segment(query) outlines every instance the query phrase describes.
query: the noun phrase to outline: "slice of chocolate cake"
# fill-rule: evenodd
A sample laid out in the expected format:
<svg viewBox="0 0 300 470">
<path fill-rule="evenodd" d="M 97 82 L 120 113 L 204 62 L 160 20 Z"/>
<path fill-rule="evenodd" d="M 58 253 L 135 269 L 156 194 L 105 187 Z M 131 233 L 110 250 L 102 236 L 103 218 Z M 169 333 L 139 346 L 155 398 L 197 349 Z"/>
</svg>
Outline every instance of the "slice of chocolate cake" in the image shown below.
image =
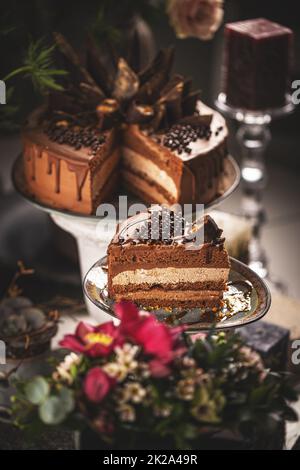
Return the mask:
<svg viewBox="0 0 300 470">
<path fill-rule="evenodd" d="M 119 226 L 115 235 L 108 248 L 108 292 L 110 297 L 116 301 L 123 299 L 131 300 L 144 307 L 170 307 L 175 308 L 210 307 L 218 307 L 222 304 L 223 293 L 226 288 L 230 266 L 228 255 L 224 247 L 224 240 L 221 236 L 222 232 L 210 216 L 205 216 L 202 220 L 189 224 L 179 215 L 161 206 L 154 206 L 145 213 L 133 216 Z"/>
</svg>

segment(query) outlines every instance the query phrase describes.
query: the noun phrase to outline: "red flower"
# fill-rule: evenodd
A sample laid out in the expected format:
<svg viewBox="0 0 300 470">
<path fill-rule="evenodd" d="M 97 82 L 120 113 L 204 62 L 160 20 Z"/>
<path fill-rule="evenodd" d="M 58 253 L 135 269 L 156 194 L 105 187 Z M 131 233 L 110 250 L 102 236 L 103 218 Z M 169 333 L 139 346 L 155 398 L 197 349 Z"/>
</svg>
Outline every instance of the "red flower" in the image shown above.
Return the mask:
<svg viewBox="0 0 300 470">
<path fill-rule="evenodd" d="M 164 324 L 157 321 L 155 317 L 144 312 L 139 312 L 138 308 L 132 303 L 123 301 L 115 305 L 115 309 L 116 313 L 121 320 L 120 329 L 123 336 L 129 338 L 142 346 L 145 353 L 153 357 L 152 362 L 150 359 L 150 368 L 155 376 L 167 375 L 169 372 L 167 365 L 177 356 L 182 354 L 186 349 L 181 346 L 178 350 L 178 340 L 181 333 L 184 329 L 183 327 L 171 328 Z"/>
<path fill-rule="evenodd" d="M 120 330 L 112 322 L 108 322 L 95 327 L 86 323 L 80 322 L 77 327 L 74 335 L 66 335 L 60 343 L 60 346 L 78 353 L 84 354 L 91 357 L 107 356 L 111 353 L 115 346 L 123 344 L 123 340 L 120 334 Z"/>
<path fill-rule="evenodd" d="M 85 378 L 84 385 L 84 391 L 88 399 L 93 402 L 97 403 L 101 402 L 108 393 L 113 385 L 113 381 L 111 379 L 101 368 L 97 366 L 89 370 Z"/>
</svg>

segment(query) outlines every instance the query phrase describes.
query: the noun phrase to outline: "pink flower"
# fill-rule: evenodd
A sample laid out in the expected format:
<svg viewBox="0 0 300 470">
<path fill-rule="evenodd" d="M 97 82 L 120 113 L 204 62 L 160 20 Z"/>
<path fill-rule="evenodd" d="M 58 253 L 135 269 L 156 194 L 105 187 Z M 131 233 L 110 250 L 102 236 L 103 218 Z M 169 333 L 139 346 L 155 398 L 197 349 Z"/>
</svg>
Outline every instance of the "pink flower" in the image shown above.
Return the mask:
<svg viewBox="0 0 300 470">
<path fill-rule="evenodd" d="M 149 365 L 152 375 L 159 376 L 167 375 L 170 371 L 168 365 L 172 362 L 174 358 L 179 356 L 184 353 L 186 349 L 180 344 L 179 339 L 180 335 L 184 329 L 183 327 L 171 328 L 164 324 L 157 321 L 155 317 L 144 312 L 139 312 L 138 308 L 132 303 L 123 301 L 115 305 L 115 310 L 121 321 L 120 328 L 122 336 L 127 337 L 142 346 L 144 353 L 150 356 L 150 360 Z"/>
<path fill-rule="evenodd" d="M 149 369 L 152 376 L 157 378 L 164 377 L 168 376 L 171 372 L 169 365 L 164 363 L 165 362 L 160 359 L 154 358 L 149 363 Z"/>
<path fill-rule="evenodd" d="M 113 384 L 112 379 L 99 367 L 95 367 L 90 369 L 85 378 L 84 383 L 84 392 L 87 397 L 91 402 L 98 403 L 102 401 L 104 397 L 108 394 Z"/>
<path fill-rule="evenodd" d="M 169 15 L 171 23 L 176 32 L 177 36 L 181 38 L 192 37 L 196 37 L 203 40 L 211 40 L 214 34 L 221 24 L 223 17 L 223 0 L 168 0 L 167 11 Z"/>
<path fill-rule="evenodd" d="M 117 345 L 123 345 L 123 339 L 120 334 L 120 330 L 111 322 L 104 323 L 95 327 L 86 323 L 80 322 L 77 327 L 74 335 L 66 335 L 60 343 L 61 346 L 72 351 L 86 355 L 90 357 L 97 357 L 109 355 Z"/>
</svg>

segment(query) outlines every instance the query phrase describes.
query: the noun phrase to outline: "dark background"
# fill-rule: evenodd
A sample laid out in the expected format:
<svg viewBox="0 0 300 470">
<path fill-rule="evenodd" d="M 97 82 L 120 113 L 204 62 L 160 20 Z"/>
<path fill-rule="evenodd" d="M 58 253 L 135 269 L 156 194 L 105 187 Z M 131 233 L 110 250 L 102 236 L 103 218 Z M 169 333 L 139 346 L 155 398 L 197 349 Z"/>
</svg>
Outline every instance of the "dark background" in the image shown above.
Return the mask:
<svg viewBox="0 0 300 470">
<path fill-rule="evenodd" d="M 12 0 L 8 2 L 1 0 L 0 21 L 0 79 L 21 64 L 28 42 L 42 37 L 51 42 L 51 31 L 62 31 L 72 43 L 78 48 L 87 32 L 91 29 L 104 0 L 75 1 L 63 0 Z M 105 33 L 112 27 L 120 30 L 133 13 L 141 15 L 153 31 L 157 49 L 174 43 L 176 52 L 175 69 L 182 74 L 193 77 L 196 86 L 201 89 L 204 101 L 212 104 L 219 89 L 222 58 L 223 26 L 216 34 L 212 41 L 203 41 L 192 38 L 178 40 L 170 26 L 162 4 L 157 10 L 147 7 L 147 2 L 143 0 L 106 0 Z M 223 23 L 258 17 L 265 17 L 289 27 L 295 32 L 295 55 L 293 79 L 300 79 L 300 21 L 300 3 L 294 0 L 225 0 L 224 5 L 225 14 Z M 272 125 L 277 136 L 268 150 L 268 154 L 272 155 L 272 159 L 297 170 L 300 164 L 298 145 L 299 141 L 298 130 L 300 120 L 299 111 L 293 115 Z M 11 82 L 14 86 L 14 101 L 18 104 L 23 103 L 18 117 L 21 121 L 38 100 L 37 96 L 33 95 L 31 83 L 27 80 L 16 79 Z"/>
</svg>

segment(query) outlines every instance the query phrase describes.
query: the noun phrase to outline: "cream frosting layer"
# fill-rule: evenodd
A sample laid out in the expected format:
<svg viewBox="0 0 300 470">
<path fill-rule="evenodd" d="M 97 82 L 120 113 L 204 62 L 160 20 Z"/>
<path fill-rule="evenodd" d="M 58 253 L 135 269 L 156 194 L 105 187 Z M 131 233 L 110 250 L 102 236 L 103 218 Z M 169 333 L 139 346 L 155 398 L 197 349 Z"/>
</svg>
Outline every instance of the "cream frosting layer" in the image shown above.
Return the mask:
<svg viewBox="0 0 300 470">
<path fill-rule="evenodd" d="M 150 160 L 146 158 L 138 153 L 127 147 L 123 147 L 123 158 L 125 165 L 134 171 L 137 170 L 145 174 L 156 183 L 164 188 L 168 192 L 177 200 L 178 194 L 178 190 L 172 178 L 166 172 L 162 170 Z"/>
<path fill-rule="evenodd" d="M 140 269 L 125 271 L 121 272 L 115 276 L 114 276 L 112 281 L 113 285 L 144 284 L 170 284 L 187 283 L 212 282 L 227 281 L 229 270 L 228 268 L 187 268 L 168 267 L 164 268 Z"/>
</svg>

